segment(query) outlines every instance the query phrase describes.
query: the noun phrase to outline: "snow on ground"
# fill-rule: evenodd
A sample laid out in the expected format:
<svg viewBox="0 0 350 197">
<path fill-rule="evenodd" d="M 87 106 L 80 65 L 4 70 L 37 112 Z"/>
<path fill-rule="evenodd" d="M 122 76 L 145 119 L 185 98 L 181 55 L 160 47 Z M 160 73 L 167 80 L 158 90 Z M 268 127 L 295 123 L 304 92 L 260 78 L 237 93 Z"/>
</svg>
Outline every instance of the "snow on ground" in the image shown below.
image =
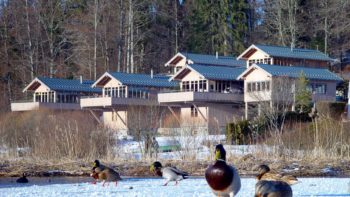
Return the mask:
<svg viewBox="0 0 350 197">
<path fill-rule="evenodd" d="M 169 197 L 194 196 L 204 197 L 209 196 L 213 196 L 204 178 L 192 178 L 181 181 L 177 187 L 172 181 L 168 186 L 162 186 L 164 179 L 151 179 L 125 178 L 123 181 L 119 182 L 117 187 L 112 183 L 106 187 L 102 187 L 100 182 L 96 186 L 86 181 L 71 183 L 56 183 L 53 178 L 50 184 L 46 183 L 40 183 L 25 185 L 21 185 L 13 183 L 7 183 L 1 182 L 0 187 L 0 196 L 14 196 L 18 197 L 31 196 L 60 196 L 58 197 L 67 196 L 128 196 L 132 197 L 155 196 L 160 197 L 165 196 Z M 294 196 L 350 196 L 349 189 L 350 178 L 300 178 L 301 183 L 292 186 Z M 237 196 L 240 197 L 246 197 L 253 196 L 254 194 L 255 179 L 251 178 L 242 178 L 242 187 Z"/>
</svg>

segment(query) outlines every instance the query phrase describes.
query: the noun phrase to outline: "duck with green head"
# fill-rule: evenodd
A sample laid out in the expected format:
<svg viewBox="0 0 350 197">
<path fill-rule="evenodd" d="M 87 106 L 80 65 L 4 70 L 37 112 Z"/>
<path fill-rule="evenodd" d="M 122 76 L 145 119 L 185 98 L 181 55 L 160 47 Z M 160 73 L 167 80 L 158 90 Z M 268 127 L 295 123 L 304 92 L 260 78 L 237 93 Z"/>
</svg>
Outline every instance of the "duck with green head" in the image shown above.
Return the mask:
<svg viewBox="0 0 350 197">
<path fill-rule="evenodd" d="M 177 185 L 179 180 L 180 181 L 184 179 L 187 179 L 189 175 L 188 173 L 178 169 L 175 167 L 163 167 L 161 163 L 157 161 L 150 166 L 150 171 L 155 174 L 155 175 L 160 176 L 166 179 L 164 186 L 168 186 L 166 185 L 171 181 L 175 181 L 175 185 Z"/>
<path fill-rule="evenodd" d="M 208 184 L 216 196 L 228 196 L 232 197 L 238 193 L 241 187 L 241 182 L 240 177 L 235 167 L 226 163 L 226 152 L 222 144 L 218 144 L 215 148 L 215 161 L 214 165 L 210 165 L 205 172 L 205 177 Z"/>
<path fill-rule="evenodd" d="M 117 181 L 121 180 L 121 178 L 118 172 L 117 172 L 111 168 L 107 167 L 99 162 L 99 160 L 95 160 L 93 164 L 93 166 L 91 176 L 95 179 L 102 180 L 103 182 L 102 186 L 104 186 L 105 182 L 115 182 L 116 187 L 117 185 Z"/>
</svg>

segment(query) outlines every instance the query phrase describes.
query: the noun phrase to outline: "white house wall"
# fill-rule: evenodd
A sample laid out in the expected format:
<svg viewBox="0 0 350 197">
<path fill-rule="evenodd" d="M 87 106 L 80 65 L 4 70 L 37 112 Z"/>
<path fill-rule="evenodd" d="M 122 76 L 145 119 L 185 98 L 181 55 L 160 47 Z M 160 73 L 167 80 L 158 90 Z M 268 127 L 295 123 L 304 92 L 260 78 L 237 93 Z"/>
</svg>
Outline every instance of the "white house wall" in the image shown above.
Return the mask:
<svg viewBox="0 0 350 197">
<path fill-rule="evenodd" d="M 209 128 L 213 131 L 209 131 L 209 133 L 214 133 L 219 130 L 224 128 L 227 124 L 228 123 L 243 119 L 244 115 L 244 112 L 242 107 L 235 106 L 233 105 L 215 104 L 211 104 L 209 107 Z"/>
<path fill-rule="evenodd" d="M 255 82 L 270 81 L 270 90 L 271 90 L 271 77 L 266 74 L 267 73 L 259 69 L 255 69 L 248 75 L 244 81 L 244 101 L 247 102 L 267 101 L 271 99 L 271 91 L 258 91 L 250 92 L 246 91 L 248 90 L 248 83 Z"/>
<path fill-rule="evenodd" d="M 208 107 L 199 107 L 197 108 L 201 111 L 199 112 L 197 117 L 192 117 L 191 114 L 191 107 L 182 107 L 180 116 L 181 118 L 181 122 L 180 126 L 183 127 L 207 127 L 208 125 L 207 121 L 205 120 L 208 120 Z M 204 119 L 203 117 L 201 114 L 201 112 L 204 116 Z"/>
<path fill-rule="evenodd" d="M 104 88 L 109 87 L 117 87 L 121 85 L 118 81 L 112 78 L 107 84 L 105 84 Z"/>
<path fill-rule="evenodd" d="M 35 94 L 37 92 L 49 92 L 50 91 L 48 87 L 43 84 L 42 84 L 35 90 Z"/>
<path fill-rule="evenodd" d="M 264 54 L 266 53 L 261 52 L 263 51 L 258 50 L 250 56 L 248 60 L 259 59 L 269 58 L 270 57 Z"/>
<path fill-rule="evenodd" d="M 127 130 L 127 126 L 125 125 L 123 121 L 127 121 L 127 111 L 118 111 L 114 112 L 110 111 L 105 111 L 102 116 L 103 120 L 105 126 L 110 128 L 114 130 Z M 117 112 L 119 115 L 119 116 L 115 113 Z"/>
<path fill-rule="evenodd" d="M 201 80 L 205 79 L 198 74 L 198 73 L 192 71 L 188 73 L 182 80 L 183 81 L 193 81 Z"/>
</svg>

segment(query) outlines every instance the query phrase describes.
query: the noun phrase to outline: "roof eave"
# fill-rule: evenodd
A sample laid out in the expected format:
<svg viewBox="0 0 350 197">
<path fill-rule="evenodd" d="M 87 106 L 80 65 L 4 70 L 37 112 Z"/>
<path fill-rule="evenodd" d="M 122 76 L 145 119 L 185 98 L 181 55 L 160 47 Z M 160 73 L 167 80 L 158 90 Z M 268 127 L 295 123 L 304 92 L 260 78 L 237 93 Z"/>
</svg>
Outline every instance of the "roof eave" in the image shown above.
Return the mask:
<svg viewBox="0 0 350 197">
<path fill-rule="evenodd" d="M 186 59 L 186 56 L 184 55 L 180 52 L 179 52 L 173 56 L 169 61 L 164 64 L 165 68 L 166 67 L 170 66 L 170 64 L 176 57 L 181 56 L 181 57 Z"/>
</svg>

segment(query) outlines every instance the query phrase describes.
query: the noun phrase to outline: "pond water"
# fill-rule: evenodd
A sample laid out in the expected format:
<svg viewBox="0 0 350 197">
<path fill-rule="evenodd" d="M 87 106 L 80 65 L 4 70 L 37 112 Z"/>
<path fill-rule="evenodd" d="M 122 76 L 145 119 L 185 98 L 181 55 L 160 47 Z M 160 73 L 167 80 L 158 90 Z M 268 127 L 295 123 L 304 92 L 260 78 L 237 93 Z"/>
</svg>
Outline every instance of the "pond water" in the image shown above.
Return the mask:
<svg viewBox="0 0 350 197">
<path fill-rule="evenodd" d="M 168 186 L 162 186 L 165 180 L 156 178 L 125 178 L 115 186 L 114 182 L 108 186 L 102 187 L 101 182 L 95 185 L 91 183 L 92 179 L 89 177 L 73 177 L 33 178 L 29 177 L 30 184 L 19 184 L 15 183 L 15 178 L 4 178 L 0 179 L 0 196 L 16 196 L 20 197 L 29 196 L 77 196 L 126 196 L 130 197 L 155 196 L 177 196 L 213 196 L 204 178 L 191 178 L 181 181 L 176 187 L 172 181 Z M 292 186 L 294 196 L 350 196 L 350 178 L 298 178 L 301 182 Z M 256 181 L 254 178 L 242 178 L 242 187 L 237 197 L 245 197 L 254 196 L 254 188 Z"/>
</svg>

